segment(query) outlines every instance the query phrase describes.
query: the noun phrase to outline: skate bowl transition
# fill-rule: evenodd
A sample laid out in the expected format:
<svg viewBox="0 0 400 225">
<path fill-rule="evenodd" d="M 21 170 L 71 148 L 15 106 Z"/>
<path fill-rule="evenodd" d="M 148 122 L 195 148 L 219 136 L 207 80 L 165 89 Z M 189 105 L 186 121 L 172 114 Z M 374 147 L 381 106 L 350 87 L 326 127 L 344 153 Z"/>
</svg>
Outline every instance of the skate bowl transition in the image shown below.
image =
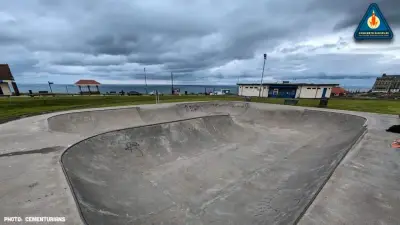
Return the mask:
<svg viewBox="0 0 400 225">
<path fill-rule="evenodd" d="M 327 181 L 344 156 L 366 130 L 364 117 L 323 111 L 300 109 L 296 107 L 277 108 L 262 104 L 239 102 L 206 102 L 202 103 L 185 103 L 163 106 L 126 108 L 122 109 L 89 111 L 57 115 L 47 120 L 51 131 L 92 135 L 90 137 L 69 147 L 62 156 L 61 163 L 81 214 L 83 222 L 90 225 L 149 224 L 293 224 L 297 222 Z"/>
</svg>

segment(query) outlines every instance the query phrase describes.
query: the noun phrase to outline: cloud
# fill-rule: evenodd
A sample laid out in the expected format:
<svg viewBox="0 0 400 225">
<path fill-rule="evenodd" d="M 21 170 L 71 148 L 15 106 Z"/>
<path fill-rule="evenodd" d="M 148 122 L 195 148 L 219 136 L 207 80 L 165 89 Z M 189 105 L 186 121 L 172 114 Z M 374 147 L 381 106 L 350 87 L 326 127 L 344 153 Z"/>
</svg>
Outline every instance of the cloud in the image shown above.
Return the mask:
<svg viewBox="0 0 400 225">
<path fill-rule="evenodd" d="M 377 76 L 375 75 L 362 74 L 360 75 L 328 75 L 324 73 L 318 73 L 320 74 L 310 75 L 306 75 L 287 77 L 281 77 L 284 79 L 290 79 L 303 80 L 308 79 L 327 80 L 341 80 L 345 79 L 354 80 L 360 80 L 377 78 Z"/>
<path fill-rule="evenodd" d="M 317 10 L 321 10 L 329 14 L 336 13 L 337 22 L 333 29 L 336 31 L 354 26 L 358 26 L 368 7 L 370 3 L 369 3 L 364 0 L 357 0 L 349 1 L 345 0 L 329 1 L 324 1 L 314 0 L 309 6 L 309 11 Z M 400 8 L 400 1 L 396 0 L 378 0 L 374 1 L 378 5 L 392 29 L 400 27 L 400 14 L 398 9 Z"/>
<path fill-rule="evenodd" d="M 35 0 L 22 3 L 18 1 L 6 2 L 0 12 L 0 24 L 3 29 L 0 35 L 1 63 L 9 63 L 16 79 L 22 82 L 45 82 L 55 76 L 59 82 L 72 83 L 78 78 L 91 78 L 109 82 L 114 82 L 143 80 L 145 66 L 149 81 L 160 83 L 168 83 L 172 72 L 177 82 L 188 83 L 226 83 L 233 84 L 239 81 L 259 81 L 263 65 L 262 54 L 267 53 L 268 57 L 265 69 L 265 80 L 271 81 L 289 78 L 326 80 L 348 80 L 356 82 L 371 79 L 383 73 L 397 73 L 400 57 L 399 51 L 400 45 L 396 40 L 390 45 L 377 44 L 359 45 L 352 40 L 353 33 L 368 5 L 364 0 L 345 1 L 311 0 L 296 1 L 280 0 L 255 0 L 250 3 L 244 0 L 230 1 L 226 0 L 214 1 L 194 0 L 189 2 L 182 0 L 122 0 L 117 2 L 108 0 L 65 1 L 57 0 Z M 399 0 L 382 0 L 377 2 L 395 33 L 400 30 L 400 21 Z"/>
<path fill-rule="evenodd" d="M 120 65 L 126 63 L 127 61 L 126 57 L 122 55 L 87 55 L 79 53 L 67 53 L 59 56 L 56 55 L 55 57 L 50 59 L 50 63 L 56 65 L 69 66 L 67 65 L 74 66 L 99 66 Z"/>
</svg>

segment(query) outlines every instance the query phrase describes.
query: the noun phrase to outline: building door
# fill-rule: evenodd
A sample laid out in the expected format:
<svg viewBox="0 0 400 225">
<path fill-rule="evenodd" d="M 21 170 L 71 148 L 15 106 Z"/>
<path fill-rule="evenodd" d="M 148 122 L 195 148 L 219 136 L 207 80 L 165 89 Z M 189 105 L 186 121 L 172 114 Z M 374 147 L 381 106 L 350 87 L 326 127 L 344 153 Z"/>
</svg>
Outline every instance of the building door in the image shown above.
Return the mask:
<svg viewBox="0 0 400 225">
<path fill-rule="evenodd" d="M 0 95 L 3 95 L 4 94 L 1 86 L 1 82 L 0 84 Z"/>
<path fill-rule="evenodd" d="M 322 98 L 326 97 L 325 94 L 326 96 L 327 88 L 323 88 L 322 97 Z"/>
</svg>

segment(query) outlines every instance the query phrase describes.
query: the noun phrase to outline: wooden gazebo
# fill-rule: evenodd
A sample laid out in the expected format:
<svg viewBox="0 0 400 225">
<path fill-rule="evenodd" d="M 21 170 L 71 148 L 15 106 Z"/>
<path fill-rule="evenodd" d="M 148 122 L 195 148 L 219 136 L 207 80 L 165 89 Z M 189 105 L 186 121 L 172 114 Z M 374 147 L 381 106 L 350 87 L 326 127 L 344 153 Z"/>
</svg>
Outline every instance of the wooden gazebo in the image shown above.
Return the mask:
<svg viewBox="0 0 400 225">
<path fill-rule="evenodd" d="M 19 90 L 12 74 L 10 68 L 8 64 L 0 64 L 0 96 L 6 95 L 7 96 L 14 95 L 19 96 L 20 94 Z M 10 86 L 12 86 L 14 91 L 14 92 L 11 91 Z"/>
<path fill-rule="evenodd" d="M 75 83 L 75 85 L 79 86 L 80 94 L 100 94 L 99 88 L 100 84 L 100 83 L 94 80 L 80 80 Z M 84 90 L 87 88 L 87 91 Z M 95 87 L 95 91 L 93 90 Z"/>
</svg>

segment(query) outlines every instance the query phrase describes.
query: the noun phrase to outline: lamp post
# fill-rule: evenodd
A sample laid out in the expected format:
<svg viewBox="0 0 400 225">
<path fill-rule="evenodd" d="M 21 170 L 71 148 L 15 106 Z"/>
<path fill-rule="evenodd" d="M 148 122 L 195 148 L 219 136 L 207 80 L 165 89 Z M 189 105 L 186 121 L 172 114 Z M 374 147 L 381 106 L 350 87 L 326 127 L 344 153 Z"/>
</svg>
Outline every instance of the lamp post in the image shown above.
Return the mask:
<svg viewBox="0 0 400 225">
<path fill-rule="evenodd" d="M 174 90 L 173 79 L 173 74 L 171 71 L 171 94 L 173 95 L 174 94 Z"/>
<path fill-rule="evenodd" d="M 264 54 L 264 60 L 262 73 L 261 77 L 260 86 L 259 93 L 259 97 L 261 97 L 262 84 L 263 80 L 265 66 L 267 55 L 268 54 Z"/>
<path fill-rule="evenodd" d="M 51 93 L 53 93 L 51 85 L 55 83 L 48 81 L 48 83 Z"/>
<path fill-rule="evenodd" d="M 147 79 L 146 68 L 144 68 L 145 82 L 145 90 L 146 96 L 148 94 L 147 81 Z"/>
</svg>

